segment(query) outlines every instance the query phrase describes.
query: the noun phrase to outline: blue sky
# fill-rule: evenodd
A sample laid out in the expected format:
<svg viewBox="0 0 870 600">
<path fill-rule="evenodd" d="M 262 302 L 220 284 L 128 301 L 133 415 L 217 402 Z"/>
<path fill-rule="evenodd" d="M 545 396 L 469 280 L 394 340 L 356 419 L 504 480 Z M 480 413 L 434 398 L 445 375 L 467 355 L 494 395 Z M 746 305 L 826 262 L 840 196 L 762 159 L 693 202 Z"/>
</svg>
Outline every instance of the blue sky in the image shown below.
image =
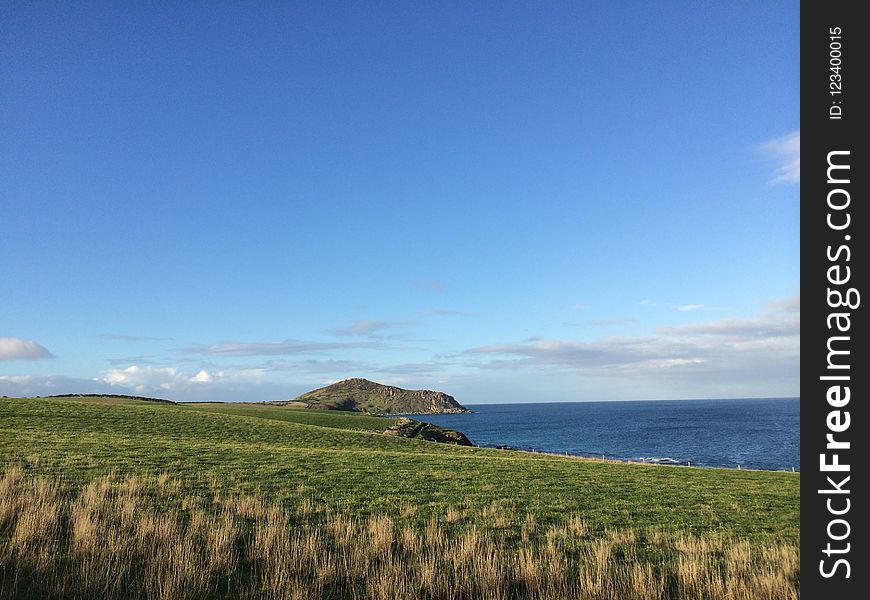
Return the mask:
<svg viewBox="0 0 870 600">
<path fill-rule="evenodd" d="M 160 6 L 5 3 L 0 10 L 0 299 L 0 395 L 95 391 L 138 393 L 184 400 L 258 400 L 287 398 L 337 379 L 359 376 L 406 387 L 443 389 L 465 403 L 492 402 L 791 396 L 799 394 L 799 14 L 797 2 L 690 3 L 686 2 L 444 3 L 403 3 L 172 3 Z"/>
</svg>

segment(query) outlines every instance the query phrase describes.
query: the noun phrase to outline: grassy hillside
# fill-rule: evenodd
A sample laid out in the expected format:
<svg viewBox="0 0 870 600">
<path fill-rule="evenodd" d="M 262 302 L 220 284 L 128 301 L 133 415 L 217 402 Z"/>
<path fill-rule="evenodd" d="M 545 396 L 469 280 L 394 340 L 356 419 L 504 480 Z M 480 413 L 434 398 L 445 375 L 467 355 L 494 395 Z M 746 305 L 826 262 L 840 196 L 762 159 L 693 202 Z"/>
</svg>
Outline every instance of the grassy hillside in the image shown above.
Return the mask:
<svg viewBox="0 0 870 600">
<path fill-rule="evenodd" d="M 0 569 L 38 569 L 13 560 L 3 544 L 28 548 L 19 534 L 23 517 L 9 517 L 45 501 L 45 514 L 68 515 L 55 523 L 76 523 L 76 514 L 91 503 L 100 503 L 107 534 L 118 536 L 133 521 L 113 522 L 111 513 L 128 503 L 147 514 L 168 514 L 179 540 L 207 539 L 182 533 L 193 526 L 220 529 L 221 519 L 232 519 L 240 554 L 234 558 L 247 577 L 261 576 L 267 556 L 256 533 L 269 519 L 313 538 L 325 546 L 304 551 L 297 544 L 317 544 L 292 537 L 280 543 L 285 551 L 311 554 L 304 590 L 326 597 L 350 598 L 377 577 L 410 577 L 393 597 L 445 597 L 421 587 L 430 573 L 426 557 L 448 562 L 437 569 L 445 590 L 464 577 L 490 577 L 454 557 L 468 551 L 495 553 L 481 563 L 502 561 L 493 598 L 576 597 L 681 597 L 706 595 L 692 585 L 718 585 L 718 576 L 734 585 L 774 585 L 751 582 L 760 560 L 780 591 L 764 597 L 792 598 L 799 530 L 799 474 L 625 464 L 439 444 L 381 434 L 393 420 L 365 415 L 249 404 L 176 405 L 100 398 L 43 398 L 39 399 L 0 399 L 0 467 L 15 465 L 0 483 Z M 328 567 L 336 581 L 316 575 L 323 557 L 344 561 L 339 539 L 359 541 L 364 573 L 352 565 Z M 595 561 L 609 592 L 591 596 L 575 589 L 580 572 Z M 629 571 L 636 584 L 651 585 L 649 595 L 624 591 Z M 374 538 L 387 535 L 386 555 L 369 556 Z M 128 561 L 175 560 L 150 555 L 145 547 Z M 211 597 L 219 577 L 216 570 L 200 597 Z M 482 590 L 475 588 L 460 597 L 481 597 Z M 289 597 L 279 590 L 262 597 Z M 119 542 L 125 553 L 140 551 Z M 45 539 L 65 539 L 56 532 Z"/>
<path fill-rule="evenodd" d="M 416 504 L 420 518 L 444 513 L 448 506 L 463 506 L 474 513 L 496 499 L 510 499 L 519 513 L 531 512 L 549 523 L 577 513 L 597 528 L 612 526 L 659 526 L 697 532 L 716 530 L 747 536 L 798 540 L 799 527 L 799 476 L 783 473 L 677 468 L 610 463 L 497 450 L 449 446 L 380 435 L 391 422 L 377 417 L 324 411 L 320 412 L 254 405 L 167 405 L 127 400 L 117 403 L 104 399 L 0 399 L 0 462 L 25 461 L 38 473 L 59 473 L 79 480 L 114 471 L 158 474 L 165 470 L 199 490 L 213 485 L 239 492 L 259 491 L 276 500 L 296 495 L 300 485 L 322 502 L 367 514 L 380 511 L 395 511 L 405 504 Z"/>
<path fill-rule="evenodd" d="M 190 403 L 181 405 L 189 409 L 222 414 L 282 421 L 315 426 L 360 431 L 366 431 L 379 433 L 389 426 L 389 420 L 379 416 L 358 413 L 321 410 L 304 410 L 300 407 L 273 406 L 266 404 L 232 403 Z"/>
</svg>

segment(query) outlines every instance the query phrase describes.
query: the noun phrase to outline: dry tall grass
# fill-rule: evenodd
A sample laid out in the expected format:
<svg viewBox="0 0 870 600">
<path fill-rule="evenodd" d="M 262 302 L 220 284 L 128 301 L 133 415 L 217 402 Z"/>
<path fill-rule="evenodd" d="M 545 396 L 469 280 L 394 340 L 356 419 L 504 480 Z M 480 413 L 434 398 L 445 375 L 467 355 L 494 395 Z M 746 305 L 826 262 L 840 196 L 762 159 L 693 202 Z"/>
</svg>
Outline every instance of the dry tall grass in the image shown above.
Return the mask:
<svg viewBox="0 0 870 600">
<path fill-rule="evenodd" d="M 218 597 L 280 599 L 483 599 L 619 600 L 644 599 L 777 600 L 798 598 L 799 549 L 790 545 L 757 546 L 719 536 L 704 537 L 609 529 L 596 535 L 580 517 L 569 517 L 564 524 L 542 526 L 529 514 L 524 520 L 519 541 L 504 530 L 505 513 L 497 503 L 483 510 L 484 524 L 461 525 L 462 513 L 456 508 L 441 521 L 432 518 L 422 529 L 403 519 L 412 513 L 405 506 L 396 516 L 379 515 L 360 521 L 304 499 L 292 507 L 270 505 L 254 497 L 187 497 L 166 473 L 153 478 L 105 477 L 76 490 L 61 482 L 27 477 L 20 468 L 10 467 L 0 479 L 0 597 L 185 599 Z"/>
</svg>

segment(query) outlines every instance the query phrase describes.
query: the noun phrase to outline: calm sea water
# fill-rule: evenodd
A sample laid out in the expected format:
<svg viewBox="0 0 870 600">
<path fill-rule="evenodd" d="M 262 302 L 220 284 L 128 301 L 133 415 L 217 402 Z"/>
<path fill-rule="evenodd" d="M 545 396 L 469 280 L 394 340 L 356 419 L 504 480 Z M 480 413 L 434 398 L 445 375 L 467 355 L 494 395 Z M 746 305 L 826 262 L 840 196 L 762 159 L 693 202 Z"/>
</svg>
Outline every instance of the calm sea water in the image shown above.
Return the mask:
<svg viewBox="0 0 870 600">
<path fill-rule="evenodd" d="M 618 459 L 704 466 L 782 470 L 800 469 L 799 400 L 795 398 L 781 399 L 750 399 L 512 404 L 468 405 L 475 412 L 471 414 L 429 415 L 417 418 L 445 427 L 462 431 L 475 443 L 483 447 L 507 446 L 519 449 Z"/>
</svg>

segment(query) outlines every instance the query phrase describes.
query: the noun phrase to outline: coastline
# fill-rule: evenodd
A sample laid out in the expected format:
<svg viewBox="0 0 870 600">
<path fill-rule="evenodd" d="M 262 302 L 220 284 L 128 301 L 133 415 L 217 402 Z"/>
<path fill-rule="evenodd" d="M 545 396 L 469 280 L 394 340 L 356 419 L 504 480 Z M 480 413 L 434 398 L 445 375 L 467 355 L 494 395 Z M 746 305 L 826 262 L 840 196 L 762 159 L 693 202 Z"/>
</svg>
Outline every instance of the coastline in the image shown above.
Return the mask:
<svg viewBox="0 0 870 600">
<path fill-rule="evenodd" d="M 587 461 L 592 462 L 627 464 L 660 467 L 677 467 L 697 469 L 712 469 L 717 470 L 784 473 L 793 473 L 800 476 L 801 471 L 797 469 L 764 469 L 738 466 L 732 467 L 697 464 L 678 462 L 663 462 L 651 460 L 626 459 L 618 458 L 609 458 L 605 456 L 598 457 L 590 455 L 582 455 L 540 450 L 534 449 L 530 450 L 512 447 L 494 447 L 475 444 L 474 446 L 478 448 L 518 452 Z"/>
<path fill-rule="evenodd" d="M 599 461 L 676 466 L 783 472 L 800 472 L 799 437 L 800 404 L 798 398 L 736 399 L 611 402 L 580 403 L 576 402 L 472 405 L 476 413 L 465 416 L 437 415 L 414 417 L 444 427 L 462 431 L 478 447 L 586 458 Z"/>
</svg>

